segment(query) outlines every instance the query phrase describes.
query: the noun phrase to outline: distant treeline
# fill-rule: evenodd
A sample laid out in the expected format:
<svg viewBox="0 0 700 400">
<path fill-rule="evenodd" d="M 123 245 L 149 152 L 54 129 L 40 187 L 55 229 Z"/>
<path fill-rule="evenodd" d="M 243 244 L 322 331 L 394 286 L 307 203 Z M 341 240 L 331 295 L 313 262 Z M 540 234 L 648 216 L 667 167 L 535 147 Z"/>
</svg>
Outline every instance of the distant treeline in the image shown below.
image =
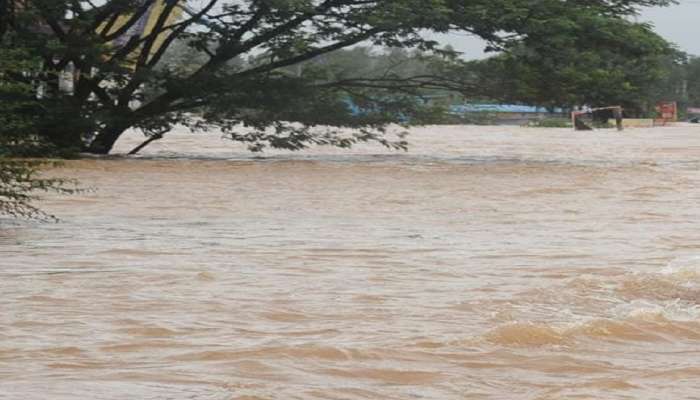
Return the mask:
<svg viewBox="0 0 700 400">
<path fill-rule="evenodd" d="M 362 46 L 339 50 L 287 68 L 287 74 L 301 76 L 312 70 L 319 81 L 351 81 L 355 79 L 404 79 L 423 76 L 443 76 L 447 79 L 462 83 L 458 91 L 426 84 L 419 92 L 429 104 L 445 106 L 467 102 L 477 102 L 525 104 L 553 109 L 571 109 L 582 106 L 622 105 L 627 115 L 638 117 L 653 117 L 657 103 L 661 101 L 677 101 L 682 114 L 687 107 L 700 107 L 700 59 L 676 50 L 656 35 L 640 30 L 637 45 L 646 47 L 636 59 L 627 54 L 611 52 L 602 55 L 599 47 L 589 51 L 580 47 L 567 49 L 563 54 L 559 49 L 528 47 L 509 49 L 482 60 L 464 61 L 449 46 L 440 51 L 426 52 L 401 48 L 377 48 Z M 164 60 L 163 67 L 177 71 L 196 69 L 204 60 L 190 57 L 188 47 L 183 44 L 175 44 Z M 266 55 L 262 54 L 246 60 L 238 59 L 231 62 L 230 68 L 237 69 L 256 64 Z"/>
</svg>

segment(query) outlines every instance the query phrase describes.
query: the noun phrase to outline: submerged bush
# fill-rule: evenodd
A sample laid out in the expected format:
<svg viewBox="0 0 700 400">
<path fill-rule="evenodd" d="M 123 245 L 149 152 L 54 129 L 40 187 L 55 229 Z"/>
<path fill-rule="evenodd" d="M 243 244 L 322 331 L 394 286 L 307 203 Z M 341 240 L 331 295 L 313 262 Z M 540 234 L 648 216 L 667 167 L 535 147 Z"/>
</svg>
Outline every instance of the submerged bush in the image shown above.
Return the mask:
<svg viewBox="0 0 700 400">
<path fill-rule="evenodd" d="M 72 193 L 76 191 L 66 180 L 51 178 L 43 178 L 38 174 L 41 167 L 57 166 L 56 162 L 30 160 L 12 159 L 0 157 L 0 215 L 7 215 L 13 217 L 27 218 L 47 220 L 56 218 L 32 205 L 38 198 L 38 193 L 51 191 L 62 193 Z"/>
</svg>

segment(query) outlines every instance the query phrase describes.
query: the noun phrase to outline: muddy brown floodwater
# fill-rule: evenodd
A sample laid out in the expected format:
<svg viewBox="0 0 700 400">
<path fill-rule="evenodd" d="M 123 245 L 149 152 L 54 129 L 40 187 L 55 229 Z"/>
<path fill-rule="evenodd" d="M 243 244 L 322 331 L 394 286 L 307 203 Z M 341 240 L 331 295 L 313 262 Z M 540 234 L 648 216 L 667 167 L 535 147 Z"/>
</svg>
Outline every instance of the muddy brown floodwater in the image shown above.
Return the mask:
<svg viewBox="0 0 700 400">
<path fill-rule="evenodd" d="M 240 399 L 699 399 L 700 382 L 700 127 L 682 127 L 577 133 L 568 130 L 489 127 L 430 127 L 413 130 L 409 153 L 393 153 L 367 145 L 352 151 L 318 149 L 295 154 L 274 152 L 255 157 L 212 134 L 194 136 L 176 133 L 149 148 L 141 158 L 73 161 L 54 173 L 74 178 L 95 190 L 77 196 L 49 196 L 41 206 L 63 219 L 55 224 L 4 221 L 0 234 L 0 399 Z M 130 149 L 140 139 L 132 134 L 119 143 L 118 153 Z"/>
</svg>

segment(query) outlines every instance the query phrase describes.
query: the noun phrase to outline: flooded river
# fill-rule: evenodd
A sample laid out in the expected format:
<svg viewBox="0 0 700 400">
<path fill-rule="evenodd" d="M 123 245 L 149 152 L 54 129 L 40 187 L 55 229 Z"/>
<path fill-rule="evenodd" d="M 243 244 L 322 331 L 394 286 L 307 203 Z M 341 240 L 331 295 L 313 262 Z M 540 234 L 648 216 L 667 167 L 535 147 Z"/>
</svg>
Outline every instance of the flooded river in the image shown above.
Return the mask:
<svg viewBox="0 0 700 400">
<path fill-rule="evenodd" d="M 564 129 L 484 127 L 447 127 L 414 129 L 409 153 L 396 153 L 366 145 L 351 151 L 316 149 L 300 153 L 271 152 L 255 156 L 213 134 L 195 136 L 175 133 L 133 159 L 72 161 L 55 173 L 75 178 L 92 191 L 72 196 L 49 196 L 41 206 L 62 219 L 54 224 L 4 221 L 0 233 L 0 399 L 203 399 L 211 400 L 296 399 L 699 399 L 700 380 L 700 127 L 682 127 L 577 133 Z M 140 142 L 133 134 L 118 144 L 122 153 Z"/>
</svg>

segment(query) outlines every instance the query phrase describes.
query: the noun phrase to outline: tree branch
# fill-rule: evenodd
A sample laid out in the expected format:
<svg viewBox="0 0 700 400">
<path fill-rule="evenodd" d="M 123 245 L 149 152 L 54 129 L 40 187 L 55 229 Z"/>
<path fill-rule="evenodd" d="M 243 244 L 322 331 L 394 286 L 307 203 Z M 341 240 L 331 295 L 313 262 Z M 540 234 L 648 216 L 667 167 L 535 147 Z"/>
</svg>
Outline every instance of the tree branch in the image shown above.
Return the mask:
<svg viewBox="0 0 700 400">
<path fill-rule="evenodd" d="M 148 139 L 133 149 L 127 154 L 130 155 L 135 155 L 148 145 L 157 140 L 159 140 L 163 138 L 163 134 L 161 133 L 149 137 Z"/>
<path fill-rule="evenodd" d="M 236 76 L 241 77 L 271 71 L 280 68 L 300 63 L 317 57 L 321 55 L 335 51 L 361 42 L 376 34 L 381 32 L 381 28 L 373 28 L 363 33 L 342 41 L 323 47 L 317 48 L 302 54 L 289 58 L 270 63 L 265 65 L 240 72 Z"/>
</svg>

